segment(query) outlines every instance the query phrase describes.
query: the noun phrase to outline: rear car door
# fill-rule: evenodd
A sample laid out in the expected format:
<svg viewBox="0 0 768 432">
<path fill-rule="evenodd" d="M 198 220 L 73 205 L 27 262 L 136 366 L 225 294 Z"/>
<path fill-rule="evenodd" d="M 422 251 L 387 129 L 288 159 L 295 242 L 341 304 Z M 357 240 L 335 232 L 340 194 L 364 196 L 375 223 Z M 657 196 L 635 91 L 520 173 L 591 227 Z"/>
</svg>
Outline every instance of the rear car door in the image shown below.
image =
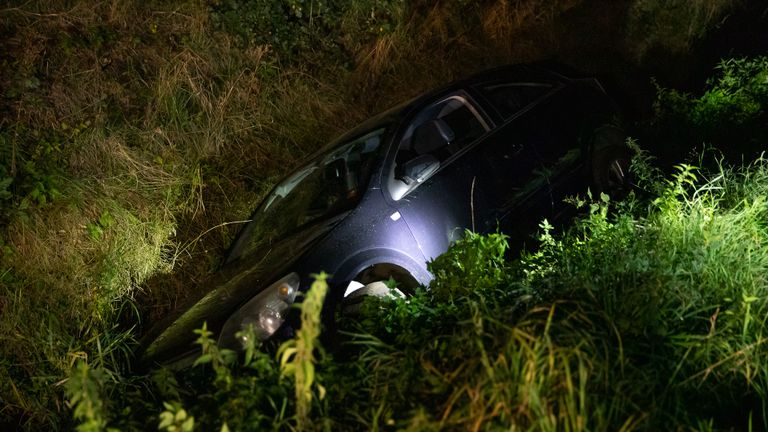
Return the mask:
<svg viewBox="0 0 768 432">
<path fill-rule="evenodd" d="M 485 141 L 479 151 L 483 168 L 479 169 L 478 185 L 487 196 L 490 204 L 497 211 L 488 223 L 498 223 L 514 244 L 525 244 L 537 230 L 542 219 L 557 219 L 562 208 L 563 195 L 556 193 L 556 185 L 564 180 L 581 185 L 580 179 L 572 178 L 570 170 L 579 164 L 582 156 L 576 141 L 571 139 L 570 122 L 555 114 L 550 108 L 557 105 L 557 96 L 562 87 L 560 83 L 520 82 L 495 81 L 474 86 L 483 99 L 490 104 L 501 125 Z"/>
</svg>

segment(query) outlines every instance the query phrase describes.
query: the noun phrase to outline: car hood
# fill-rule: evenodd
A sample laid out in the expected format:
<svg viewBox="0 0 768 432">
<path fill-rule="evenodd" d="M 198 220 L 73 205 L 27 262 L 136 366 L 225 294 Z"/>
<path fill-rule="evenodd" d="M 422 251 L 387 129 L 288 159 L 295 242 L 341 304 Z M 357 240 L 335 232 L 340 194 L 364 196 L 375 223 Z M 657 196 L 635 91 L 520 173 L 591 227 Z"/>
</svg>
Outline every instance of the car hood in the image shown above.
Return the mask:
<svg viewBox="0 0 768 432">
<path fill-rule="evenodd" d="M 140 362 L 164 361 L 187 353 L 194 348 L 192 343 L 196 337 L 193 331 L 202 327 L 204 322 L 215 335 L 237 308 L 271 283 L 292 271 L 296 271 L 297 262 L 320 240 L 349 214 L 345 213 L 328 220 L 317 223 L 278 241 L 268 248 L 250 256 L 243 257 L 227 265 L 219 271 L 211 285 L 215 287 L 188 309 L 161 322 L 144 339 L 144 348 Z"/>
</svg>

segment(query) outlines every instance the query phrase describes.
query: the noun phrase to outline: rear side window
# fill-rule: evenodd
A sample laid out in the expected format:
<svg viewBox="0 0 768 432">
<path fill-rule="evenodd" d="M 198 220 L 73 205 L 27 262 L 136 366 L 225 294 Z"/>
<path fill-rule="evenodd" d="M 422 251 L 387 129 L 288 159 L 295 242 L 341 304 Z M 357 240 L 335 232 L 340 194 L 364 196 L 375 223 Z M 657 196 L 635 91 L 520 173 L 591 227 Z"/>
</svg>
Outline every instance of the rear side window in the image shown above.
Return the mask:
<svg viewBox="0 0 768 432">
<path fill-rule="evenodd" d="M 504 82 L 500 83 L 488 84 L 480 87 L 479 89 L 505 119 L 509 118 L 531 103 L 537 100 L 549 92 L 552 88 L 552 84 L 540 83 L 512 83 Z"/>
</svg>

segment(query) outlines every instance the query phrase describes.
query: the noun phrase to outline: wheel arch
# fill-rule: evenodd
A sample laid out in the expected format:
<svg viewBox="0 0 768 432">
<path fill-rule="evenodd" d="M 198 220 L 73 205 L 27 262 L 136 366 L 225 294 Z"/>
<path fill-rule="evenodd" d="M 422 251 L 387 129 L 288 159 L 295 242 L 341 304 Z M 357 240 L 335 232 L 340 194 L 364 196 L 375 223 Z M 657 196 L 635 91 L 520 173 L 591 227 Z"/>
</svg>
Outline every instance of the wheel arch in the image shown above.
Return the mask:
<svg viewBox="0 0 768 432">
<path fill-rule="evenodd" d="M 334 280 L 339 283 L 355 280 L 361 283 L 365 281 L 357 279 L 380 276 L 392 276 L 397 280 L 397 276 L 412 278 L 412 281 L 398 280 L 402 282 L 408 282 L 417 285 L 427 285 L 434 278 L 427 270 L 426 265 L 399 251 L 390 249 L 376 248 L 359 252 L 345 260 L 334 275 Z"/>
</svg>

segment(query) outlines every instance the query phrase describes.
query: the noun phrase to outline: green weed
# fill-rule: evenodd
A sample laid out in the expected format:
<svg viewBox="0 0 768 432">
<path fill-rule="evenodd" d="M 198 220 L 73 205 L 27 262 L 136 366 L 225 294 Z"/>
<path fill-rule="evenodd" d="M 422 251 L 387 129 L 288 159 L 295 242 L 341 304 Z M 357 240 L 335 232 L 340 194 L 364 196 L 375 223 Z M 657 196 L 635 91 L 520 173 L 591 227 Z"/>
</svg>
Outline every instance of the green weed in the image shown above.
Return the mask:
<svg viewBox="0 0 768 432">
<path fill-rule="evenodd" d="M 66 389 L 68 402 L 73 409 L 73 418 L 79 422 L 77 430 L 83 432 L 102 431 L 106 425 L 103 388 L 105 378 L 101 369 L 90 367 L 86 361 L 78 361 L 67 383 Z"/>
<path fill-rule="evenodd" d="M 167 432 L 190 432 L 194 430 L 194 417 L 189 415 L 179 404 L 172 404 L 167 402 L 163 404 L 166 410 L 160 414 L 160 422 L 158 426 L 158 430 L 163 430 Z"/>
<path fill-rule="evenodd" d="M 465 296 L 474 290 L 497 284 L 503 277 L 505 270 L 505 263 L 504 254 L 508 247 L 505 235 L 499 233 L 488 236 L 482 236 L 468 231 L 456 246 L 430 263 L 428 267 L 436 279 L 430 285 L 431 292 L 437 299 L 448 302 L 452 300 L 454 296 Z"/>
<path fill-rule="evenodd" d="M 297 429 L 302 430 L 311 430 L 312 420 L 310 414 L 314 388 L 318 393 L 318 399 L 322 400 L 325 396 L 326 391 L 324 386 L 317 382 L 315 368 L 315 353 L 318 349 L 317 342 L 321 328 L 321 314 L 328 287 L 326 274 L 320 273 L 306 295 L 301 304 L 301 327 L 298 331 L 295 339 L 287 341 L 281 345 L 278 354 L 280 361 L 281 374 L 288 377 L 293 376 L 295 392 Z"/>
</svg>

